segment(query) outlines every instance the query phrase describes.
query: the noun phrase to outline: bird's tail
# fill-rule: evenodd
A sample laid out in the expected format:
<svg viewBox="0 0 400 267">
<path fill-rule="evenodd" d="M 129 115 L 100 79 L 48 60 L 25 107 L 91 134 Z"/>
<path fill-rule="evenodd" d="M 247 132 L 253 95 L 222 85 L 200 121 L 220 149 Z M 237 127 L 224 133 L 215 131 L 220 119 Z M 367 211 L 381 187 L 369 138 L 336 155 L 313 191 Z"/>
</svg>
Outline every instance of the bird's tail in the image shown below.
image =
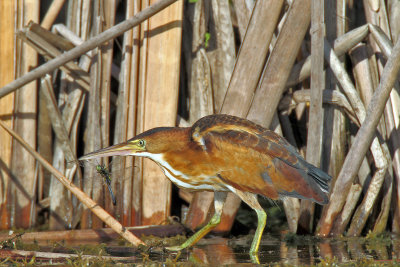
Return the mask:
<svg viewBox="0 0 400 267">
<path fill-rule="evenodd" d="M 314 166 L 313 165 L 306 162 L 307 163 L 308 175 L 311 176 L 316 183 L 319 187 L 325 194 L 324 201 L 325 202 L 321 204 L 325 204 L 328 203 L 328 198 L 327 194 L 329 193 L 329 182 L 331 181 L 332 177 L 321 169 Z"/>
</svg>

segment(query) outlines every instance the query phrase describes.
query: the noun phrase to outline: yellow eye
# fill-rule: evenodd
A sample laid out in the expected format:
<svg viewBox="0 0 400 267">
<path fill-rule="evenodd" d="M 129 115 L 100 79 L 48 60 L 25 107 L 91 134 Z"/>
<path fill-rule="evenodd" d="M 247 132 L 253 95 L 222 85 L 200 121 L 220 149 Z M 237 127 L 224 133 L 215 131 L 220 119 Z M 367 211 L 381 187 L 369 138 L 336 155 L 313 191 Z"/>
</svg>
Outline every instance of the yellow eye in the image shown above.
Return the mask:
<svg viewBox="0 0 400 267">
<path fill-rule="evenodd" d="M 141 147 L 145 147 L 145 140 L 141 139 L 139 140 L 138 141 L 138 145 Z"/>
</svg>

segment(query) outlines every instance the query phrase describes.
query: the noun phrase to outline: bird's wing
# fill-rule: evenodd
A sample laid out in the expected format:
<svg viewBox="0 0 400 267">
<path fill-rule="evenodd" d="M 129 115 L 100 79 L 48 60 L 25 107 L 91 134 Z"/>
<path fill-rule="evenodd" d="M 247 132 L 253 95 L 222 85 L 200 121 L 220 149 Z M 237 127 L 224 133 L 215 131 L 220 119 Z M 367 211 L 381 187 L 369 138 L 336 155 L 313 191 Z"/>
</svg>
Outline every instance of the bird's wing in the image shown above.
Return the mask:
<svg viewBox="0 0 400 267">
<path fill-rule="evenodd" d="M 316 175 L 311 175 L 318 169 L 305 161 L 294 148 L 284 139 L 275 133 L 242 119 L 223 118 L 214 117 L 203 124 L 193 125 L 193 139 L 197 142 L 207 151 L 216 167 L 220 172 L 221 179 L 235 188 L 261 194 L 273 199 L 283 196 L 290 196 L 301 198 L 310 199 L 323 204 L 327 201 L 326 193 L 328 175 L 324 176 L 317 172 Z"/>
</svg>

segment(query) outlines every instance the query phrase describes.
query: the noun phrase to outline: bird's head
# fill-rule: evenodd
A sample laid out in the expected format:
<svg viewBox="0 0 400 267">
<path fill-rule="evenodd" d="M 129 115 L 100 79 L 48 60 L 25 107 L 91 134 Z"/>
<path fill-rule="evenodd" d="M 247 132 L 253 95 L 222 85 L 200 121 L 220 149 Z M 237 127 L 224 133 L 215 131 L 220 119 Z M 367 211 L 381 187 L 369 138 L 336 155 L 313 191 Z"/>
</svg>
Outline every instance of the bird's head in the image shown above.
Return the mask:
<svg viewBox="0 0 400 267">
<path fill-rule="evenodd" d="M 182 143 L 185 139 L 186 133 L 185 128 L 165 127 L 160 127 L 158 128 L 154 128 L 144 132 L 125 142 L 101 149 L 87 154 L 78 159 L 80 160 L 84 160 L 102 157 L 117 156 L 148 156 L 152 154 L 162 154 L 176 149 L 182 145 Z"/>
</svg>

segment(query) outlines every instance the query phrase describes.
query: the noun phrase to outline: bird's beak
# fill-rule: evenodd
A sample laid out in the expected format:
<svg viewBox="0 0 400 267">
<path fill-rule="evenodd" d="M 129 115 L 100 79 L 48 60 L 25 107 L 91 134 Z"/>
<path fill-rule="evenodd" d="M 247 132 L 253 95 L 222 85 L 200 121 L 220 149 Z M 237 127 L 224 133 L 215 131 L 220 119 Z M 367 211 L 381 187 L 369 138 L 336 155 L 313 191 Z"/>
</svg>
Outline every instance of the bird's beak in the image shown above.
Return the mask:
<svg viewBox="0 0 400 267">
<path fill-rule="evenodd" d="M 126 142 L 122 143 L 107 147 L 87 154 L 79 158 L 79 160 L 86 160 L 96 158 L 114 156 L 125 156 L 132 155 L 136 152 L 135 145 L 130 142 Z"/>
</svg>

